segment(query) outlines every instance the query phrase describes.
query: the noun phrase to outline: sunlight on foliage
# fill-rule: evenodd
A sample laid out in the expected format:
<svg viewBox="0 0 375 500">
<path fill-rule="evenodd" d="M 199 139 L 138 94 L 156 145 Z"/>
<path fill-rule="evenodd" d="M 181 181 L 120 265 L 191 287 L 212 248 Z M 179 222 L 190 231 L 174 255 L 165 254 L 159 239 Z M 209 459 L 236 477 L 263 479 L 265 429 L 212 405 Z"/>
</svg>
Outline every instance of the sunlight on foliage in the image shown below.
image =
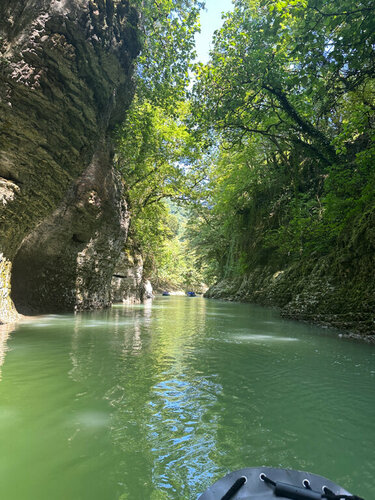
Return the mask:
<svg viewBox="0 0 375 500">
<path fill-rule="evenodd" d="M 228 14 L 222 28 L 216 34 L 209 64 L 199 66 L 192 101 L 193 119 L 204 133 L 217 141 L 217 159 L 211 170 L 201 206 L 196 207 L 197 221 L 192 229 L 195 243 L 204 257 L 215 262 L 217 276 L 242 274 L 260 264 L 278 267 L 306 255 L 322 255 L 332 252 L 363 213 L 374 208 L 375 171 L 374 166 L 374 77 L 375 63 L 373 48 L 375 41 L 374 20 L 375 6 L 369 1 L 355 2 L 351 0 L 324 2 L 320 0 L 273 1 L 265 0 L 236 0 L 234 12 Z"/>
</svg>

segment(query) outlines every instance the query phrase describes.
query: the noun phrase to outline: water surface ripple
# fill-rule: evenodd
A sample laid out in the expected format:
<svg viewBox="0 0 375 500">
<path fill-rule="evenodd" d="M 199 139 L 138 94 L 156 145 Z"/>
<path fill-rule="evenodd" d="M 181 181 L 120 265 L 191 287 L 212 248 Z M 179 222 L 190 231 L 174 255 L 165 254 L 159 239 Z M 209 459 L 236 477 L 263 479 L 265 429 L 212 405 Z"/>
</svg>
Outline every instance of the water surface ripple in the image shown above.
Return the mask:
<svg viewBox="0 0 375 500">
<path fill-rule="evenodd" d="M 276 312 L 261 307 L 182 297 L 163 297 L 141 306 L 115 306 L 109 311 L 75 315 L 49 315 L 21 324 L 13 331 L 7 327 L 0 331 L 0 497 L 9 500 L 126 500 L 195 499 L 212 482 L 230 470 L 259 465 L 302 469 L 326 476 L 368 500 L 375 497 L 375 347 L 339 338 L 336 332 L 281 319 Z"/>
</svg>

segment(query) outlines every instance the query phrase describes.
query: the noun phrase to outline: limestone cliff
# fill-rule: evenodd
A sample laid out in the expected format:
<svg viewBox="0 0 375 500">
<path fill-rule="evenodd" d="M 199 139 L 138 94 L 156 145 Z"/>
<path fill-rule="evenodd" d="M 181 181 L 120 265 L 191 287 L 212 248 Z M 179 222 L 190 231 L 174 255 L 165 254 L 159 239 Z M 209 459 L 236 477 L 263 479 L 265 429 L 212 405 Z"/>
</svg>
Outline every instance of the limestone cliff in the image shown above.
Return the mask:
<svg viewBox="0 0 375 500">
<path fill-rule="evenodd" d="M 36 313 L 101 307 L 110 304 L 110 285 L 114 267 L 125 239 L 128 225 L 126 205 L 123 200 L 123 186 L 112 166 L 111 130 L 124 116 L 133 94 L 132 72 L 134 60 L 139 51 L 138 30 L 138 13 L 124 0 L 2 0 L 0 7 L 0 300 L 0 323 L 14 320 L 19 312 Z"/>
<path fill-rule="evenodd" d="M 140 303 L 145 299 L 152 298 L 152 286 L 145 275 L 143 258 L 140 250 L 132 240 L 128 238 L 126 246 L 122 252 L 115 268 L 115 272 L 112 278 L 112 298 L 114 302 L 133 303 Z"/>
</svg>

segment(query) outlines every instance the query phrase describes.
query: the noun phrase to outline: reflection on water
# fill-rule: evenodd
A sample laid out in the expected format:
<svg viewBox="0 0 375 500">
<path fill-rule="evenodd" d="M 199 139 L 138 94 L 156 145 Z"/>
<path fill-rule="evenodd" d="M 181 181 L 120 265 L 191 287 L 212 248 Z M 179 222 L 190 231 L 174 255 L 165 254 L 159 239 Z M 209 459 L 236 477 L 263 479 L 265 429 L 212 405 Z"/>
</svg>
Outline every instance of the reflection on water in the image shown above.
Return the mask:
<svg viewBox="0 0 375 500">
<path fill-rule="evenodd" d="M 266 342 L 289 342 L 298 341 L 298 338 L 287 337 L 268 335 L 255 334 L 241 335 L 237 335 L 235 334 L 230 336 L 226 341 L 231 342 L 252 342 L 256 343 L 261 342 L 261 343 Z"/>
<path fill-rule="evenodd" d="M 30 499 L 194 499 L 214 480 L 230 470 L 259 464 L 304 469 L 330 477 L 365 497 L 375 487 L 374 458 L 375 411 L 373 401 L 375 375 L 375 350 L 370 346 L 342 341 L 328 331 L 280 319 L 274 311 L 256 307 L 180 297 L 165 297 L 141 306 L 116 306 L 109 311 L 76 315 L 46 316 L 33 323 L 21 325 L 7 341 L 9 347 L 0 386 L 0 491 L 3 497 L 11 500 Z M 23 482 L 18 481 L 20 469 L 23 473 Z"/>
<path fill-rule="evenodd" d="M 6 324 L 4 325 L 0 325 L 0 381 L 1 383 L 2 374 L 2 370 L 1 368 L 4 362 L 6 353 L 8 349 L 7 345 L 7 341 L 11 332 L 15 330 L 15 324 Z"/>
<path fill-rule="evenodd" d="M 190 486 L 194 481 L 210 479 L 215 466 L 206 453 L 215 448 L 216 416 L 210 417 L 209 410 L 216 402 L 221 390 L 214 377 L 192 372 L 190 367 L 194 348 L 194 338 L 201 334 L 205 321 L 205 302 L 201 301 L 199 308 L 173 308 L 172 314 L 163 314 L 153 322 L 151 301 L 142 306 L 114 308 L 107 321 L 97 319 L 94 314 L 87 316 L 78 316 L 75 321 L 70 354 L 73 366 L 69 374 L 75 382 L 83 382 L 96 375 L 91 371 L 100 369 L 105 381 L 102 398 L 108 402 L 110 422 L 108 426 L 117 461 L 118 476 L 116 480 L 121 498 L 141 498 L 138 491 L 143 491 L 142 498 L 191 498 Z M 76 414 L 76 435 L 85 427 L 105 425 L 107 414 L 90 411 Z M 106 345 L 94 343 L 95 327 L 101 339 L 107 340 Z M 107 366 L 98 360 L 109 356 L 111 363 Z M 114 477 L 117 471 L 110 471 Z"/>
</svg>

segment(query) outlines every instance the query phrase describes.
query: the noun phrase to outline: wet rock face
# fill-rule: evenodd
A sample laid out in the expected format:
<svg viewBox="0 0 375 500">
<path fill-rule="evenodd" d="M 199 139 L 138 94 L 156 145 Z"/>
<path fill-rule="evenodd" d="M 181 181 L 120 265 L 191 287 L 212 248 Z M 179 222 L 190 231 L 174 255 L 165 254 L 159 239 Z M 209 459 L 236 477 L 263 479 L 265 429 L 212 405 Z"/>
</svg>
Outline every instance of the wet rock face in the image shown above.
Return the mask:
<svg viewBox="0 0 375 500">
<path fill-rule="evenodd" d="M 107 305 L 110 299 L 108 291 L 115 261 L 126 234 L 127 222 L 121 183 L 112 169 L 112 153 L 109 135 L 115 124 L 123 118 L 133 94 L 132 65 L 139 50 L 138 33 L 138 14 L 125 0 L 3 0 L 0 4 L 0 285 L 0 323 L 15 317 L 15 312 L 9 299 L 10 293 L 21 312 L 79 309 Z"/>
<path fill-rule="evenodd" d="M 147 298 L 152 298 L 152 287 L 149 281 L 145 279 L 143 264 L 143 259 L 139 248 L 129 239 L 125 248 L 121 253 L 120 257 L 116 265 L 112 280 L 112 296 L 114 302 L 133 303 L 140 303 Z"/>
</svg>

